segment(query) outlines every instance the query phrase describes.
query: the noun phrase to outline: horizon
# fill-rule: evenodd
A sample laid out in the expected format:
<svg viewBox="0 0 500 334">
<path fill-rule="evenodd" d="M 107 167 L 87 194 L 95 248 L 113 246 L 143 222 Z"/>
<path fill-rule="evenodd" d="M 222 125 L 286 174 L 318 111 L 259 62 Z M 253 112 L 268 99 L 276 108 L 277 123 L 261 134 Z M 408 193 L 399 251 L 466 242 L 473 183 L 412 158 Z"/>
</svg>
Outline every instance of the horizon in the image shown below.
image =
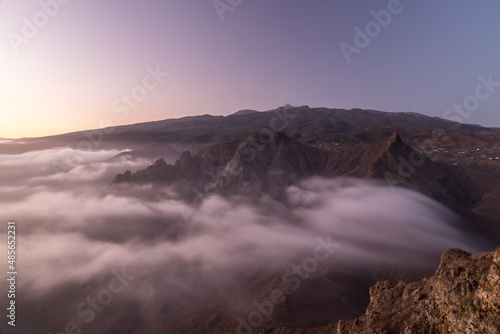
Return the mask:
<svg viewBox="0 0 500 334">
<path fill-rule="evenodd" d="M 411 111 L 395 111 L 397 112 L 371 109 L 353 108 L 346 109 L 342 108 L 326 107 L 312 107 L 307 105 L 297 106 L 293 106 L 286 104 L 287 105 L 280 106 L 267 110 L 258 110 L 247 108 L 241 109 L 229 114 L 225 115 L 201 114 L 196 114 L 162 119 L 152 120 L 148 120 L 141 122 L 129 123 L 113 125 L 109 127 L 97 128 L 87 128 L 79 129 L 72 131 L 60 133 L 53 133 L 45 135 L 28 137 L 27 136 L 23 137 L 14 138 L 0 137 L 0 142 L 5 141 L 28 139 L 32 139 L 48 137 L 57 136 L 87 131 L 91 131 L 109 128 L 132 125 L 155 122 L 160 122 L 168 120 L 183 119 L 183 118 L 204 116 L 208 115 L 214 117 L 225 117 L 232 116 L 238 112 L 241 111 L 251 110 L 259 113 L 270 112 L 277 109 L 288 105 L 292 108 L 307 107 L 312 109 L 321 108 L 332 110 L 338 109 L 339 110 L 353 111 L 357 110 L 372 111 L 384 113 L 390 113 L 394 114 L 401 113 L 410 113 L 417 114 L 422 116 L 431 118 L 436 117 L 443 120 L 447 120 L 438 116 L 431 116 Z M 477 124 L 467 123 L 463 123 L 457 122 L 465 125 L 474 125 L 492 129 L 500 129 L 500 127 L 490 127 Z"/>
<path fill-rule="evenodd" d="M 250 106 L 258 110 L 268 110 L 284 104 L 309 105 L 346 109 L 358 108 L 394 112 L 410 112 L 488 127 L 500 127 L 498 112 L 500 79 L 495 55 L 500 52 L 499 36 L 495 33 L 500 27 L 495 14 L 500 8 L 500 3 L 476 3 L 446 0 L 438 3 L 430 1 L 411 2 L 407 0 L 362 1 L 354 3 L 333 2 L 318 0 L 311 2 L 281 0 L 271 3 L 260 1 L 237 1 L 230 4 L 222 0 L 194 3 L 179 1 L 138 3 L 114 0 L 105 3 L 46 0 L 19 3 L 12 0 L 0 2 L 0 52 L 3 56 L 0 83 L 0 137 L 11 138 L 39 137 L 93 129 L 205 114 L 226 116 Z"/>
</svg>

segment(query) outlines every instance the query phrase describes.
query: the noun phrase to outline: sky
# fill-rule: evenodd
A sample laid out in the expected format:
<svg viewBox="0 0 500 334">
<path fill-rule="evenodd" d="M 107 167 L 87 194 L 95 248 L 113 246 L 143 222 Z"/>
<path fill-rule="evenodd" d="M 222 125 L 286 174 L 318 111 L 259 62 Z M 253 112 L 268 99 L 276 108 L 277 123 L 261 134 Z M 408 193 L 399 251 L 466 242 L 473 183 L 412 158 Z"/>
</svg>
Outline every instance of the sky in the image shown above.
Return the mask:
<svg viewBox="0 0 500 334">
<path fill-rule="evenodd" d="M 357 1 L 311 0 L 105 0 L 27 0 L 23 1 L 3 0 L 0 4 L 0 138 L 34 137 L 125 124 L 202 114 L 227 115 L 242 109 L 268 110 L 285 104 L 335 108 L 360 108 L 387 111 L 410 111 L 479 125 L 500 127 L 500 58 L 500 2 L 484 0 L 361 0 Z M 458 112 L 453 106 L 462 104 L 467 108 Z"/>
</svg>

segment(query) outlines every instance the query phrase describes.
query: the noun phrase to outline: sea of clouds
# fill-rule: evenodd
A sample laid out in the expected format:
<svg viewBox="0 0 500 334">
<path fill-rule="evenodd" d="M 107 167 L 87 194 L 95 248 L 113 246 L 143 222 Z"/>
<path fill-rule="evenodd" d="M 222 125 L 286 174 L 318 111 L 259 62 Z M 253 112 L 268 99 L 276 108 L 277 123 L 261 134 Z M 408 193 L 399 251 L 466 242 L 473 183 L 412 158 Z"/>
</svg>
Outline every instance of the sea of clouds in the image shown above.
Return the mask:
<svg viewBox="0 0 500 334">
<path fill-rule="evenodd" d="M 19 273 L 17 287 L 25 308 L 19 308 L 20 322 L 34 332 L 64 332 L 64 325 L 74 320 L 81 329 L 99 323 L 102 329 L 113 325 L 110 315 L 81 316 L 75 311 L 81 303 L 107 285 L 116 272 L 126 272 L 131 277 L 125 290 L 110 303 L 109 309 L 121 320 L 120 303 L 132 319 L 147 319 L 176 309 L 179 304 L 201 303 L 218 298 L 228 300 L 232 297 L 220 291 L 239 290 L 244 283 L 243 273 L 256 269 L 273 272 L 285 271 L 298 259 L 314 252 L 319 238 L 336 244 L 335 258 L 363 265 L 378 263 L 383 265 L 434 268 L 442 252 L 448 248 L 461 248 L 474 252 L 481 250 L 480 243 L 470 234 L 462 231 L 462 220 L 452 212 L 433 200 L 413 191 L 400 188 L 395 190 L 380 182 L 348 178 L 334 179 L 311 178 L 287 189 L 286 201 L 279 202 L 267 196 L 257 199 L 236 195 L 224 198 L 215 193 L 196 207 L 187 202 L 170 187 L 157 188 L 151 185 L 109 186 L 116 173 L 144 168 L 153 162 L 146 159 L 114 158 L 120 150 L 75 151 L 69 147 L 0 156 L 0 230 L 4 241 L 7 221 L 17 221 L 18 267 Z M 69 154 L 80 156 L 79 163 L 63 170 L 52 166 Z M 7 271 L 3 260 L 0 270 Z M 5 292 L 6 286 L 4 282 L 0 287 Z"/>
</svg>

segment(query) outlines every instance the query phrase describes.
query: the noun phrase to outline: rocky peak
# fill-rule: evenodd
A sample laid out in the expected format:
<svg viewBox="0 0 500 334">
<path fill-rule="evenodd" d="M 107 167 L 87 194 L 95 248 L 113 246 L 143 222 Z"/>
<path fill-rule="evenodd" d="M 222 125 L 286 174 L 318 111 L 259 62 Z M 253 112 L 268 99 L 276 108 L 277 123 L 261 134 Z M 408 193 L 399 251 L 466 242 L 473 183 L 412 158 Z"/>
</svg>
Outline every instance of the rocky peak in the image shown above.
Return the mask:
<svg viewBox="0 0 500 334">
<path fill-rule="evenodd" d="M 130 170 L 127 170 L 124 174 L 120 174 L 116 175 L 111 184 L 113 185 L 121 183 L 127 183 L 131 182 L 132 176 L 132 174 Z"/>
<path fill-rule="evenodd" d="M 196 170 L 196 165 L 190 151 L 184 151 L 180 156 L 178 160 L 175 163 L 175 167 L 177 171 L 178 169 L 179 174 L 186 176 L 188 175 L 192 175 Z"/>
<path fill-rule="evenodd" d="M 192 154 L 188 151 L 182 153 L 174 165 L 169 165 L 162 159 L 158 160 L 151 166 L 130 176 L 119 175 L 113 180 L 113 184 L 124 182 L 147 182 L 162 183 L 183 180 L 197 182 L 201 188 L 208 182 L 224 181 L 226 191 L 232 188 L 235 192 L 241 186 L 253 188 L 255 194 L 290 185 L 302 178 L 313 176 L 335 177 L 344 176 L 385 179 L 391 185 L 412 187 L 447 204 L 465 207 L 470 204 L 467 197 L 448 175 L 422 155 L 416 152 L 404 142 L 396 132 L 386 139 L 378 142 L 337 152 L 328 152 L 301 143 L 282 133 L 277 132 L 267 134 L 255 133 L 240 141 L 216 144 L 205 147 Z"/>
<path fill-rule="evenodd" d="M 279 132 L 276 132 L 272 133 L 270 140 L 273 145 L 293 145 L 300 144 L 300 143 L 284 134 L 284 133 Z"/>
<path fill-rule="evenodd" d="M 157 159 L 153 165 L 152 164 L 152 169 L 155 170 L 162 170 L 166 168 L 167 164 L 164 159 Z"/>
<path fill-rule="evenodd" d="M 375 151 L 381 154 L 390 154 L 396 156 L 402 155 L 407 156 L 414 151 L 411 147 L 406 144 L 401 138 L 398 132 L 394 132 L 391 136 L 386 139 L 374 144 L 374 146 L 379 146 Z"/>
<path fill-rule="evenodd" d="M 387 140 L 388 142 L 397 144 L 402 142 L 402 141 L 398 132 L 394 132 Z"/>
<path fill-rule="evenodd" d="M 456 249 L 450 249 L 446 251 L 442 254 L 439 267 L 436 273 L 440 274 L 444 272 L 451 267 L 452 267 L 458 263 L 462 263 L 463 264 L 467 262 L 471 258 L 471 253 L 463 251 L 463 250 L 454 248 Z"/>
<path fill-rule="evenodd" d="M 450 249 L 443 253 L 439 267 L 434 275 L 419 282 L 408 283 L 402 282 L 393 285 L 388 281 L 379 282 L 370 289 L 370 303 L 364 316 L 352 321 L 342 321 L 338 323 L 336 333 L 471 333 L 482 333 L 486 334 L 495 333 L 500 333 L 500 248 L 495 251 L 471 256 L 471 254 L 459 249 Z"/>
</svg>

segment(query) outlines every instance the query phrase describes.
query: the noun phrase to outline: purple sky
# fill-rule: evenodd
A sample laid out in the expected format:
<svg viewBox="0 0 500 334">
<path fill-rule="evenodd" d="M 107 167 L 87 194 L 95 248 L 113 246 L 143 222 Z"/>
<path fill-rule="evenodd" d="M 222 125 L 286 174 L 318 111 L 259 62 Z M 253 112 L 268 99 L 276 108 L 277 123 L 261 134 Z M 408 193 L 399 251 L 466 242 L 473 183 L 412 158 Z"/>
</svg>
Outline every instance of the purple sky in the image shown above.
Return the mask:
<svg viewBox="0 0 500 334">
<path fill-rule="evenodd" d="M 388 111 L 410 111 L 483 125 L 500 127 L 500 35 L 500 3 L 493 1 L 445 0 L 358 1 L 307 0 L 220 0 L 220 13 L 216 11 L 213 0 L 81 0 L 60 4 L 63 0 L 20 1 L 4 0 L 0 2 L 0 137 L 40 136 L 77 130 L 200 114 L 226 115 L 245 108 L 265 110 L 286 104 L 348 108 L 358 107 Z M 355 26 L 365 31 L 367 22 L 372 36 L 368 45 L 359 45 L 348 62 L 339 45 L 344 42 L 355 47 Z M 371 12 L 393 11 L 384 26 L 368 23 L 375 20 Z M 146 75 L 157 67 L 169 76 L 159 76 L 160 83 Z M 469 111 L 446 110 L 464 102 Z M 481 82 L 480 78 L 499 83 L 477 89 Z"/>
</svg>

